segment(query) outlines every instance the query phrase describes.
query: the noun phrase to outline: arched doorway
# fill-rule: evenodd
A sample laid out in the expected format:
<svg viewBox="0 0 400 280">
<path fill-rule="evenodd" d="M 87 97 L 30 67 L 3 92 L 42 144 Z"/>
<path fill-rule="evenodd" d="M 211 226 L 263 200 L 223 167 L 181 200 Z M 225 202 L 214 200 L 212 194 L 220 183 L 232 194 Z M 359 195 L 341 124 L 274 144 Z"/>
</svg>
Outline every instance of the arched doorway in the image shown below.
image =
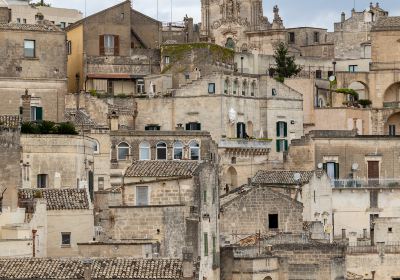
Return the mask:
<svg viewBox="0 0 400 280">
<path fill-rule="evenodd" d="M 232 188 L 236 188 L 237 186 L 237 172 L 235 168 L 231 166 L 231 167 L 228 168 L 227 172 L 227 176 L 226 180 L 228 185 Z"/>
<path fill-rule="evenodd" d="M 357 81 L 350 83 L 348 87 L 349 88 L 354 90 L 358 93 L 359 97 L 358 99 L 361 100 L 365 100 L 369 99 L 369 91 L 367 85 L 364 84 L 364 83 Z"/>
<path fill-rule="evenodd" d="M 385 92 L 384 97 L 384 107 L 394 108 L 398 108 L 400 103 L 400 82 L 397 82 L 388 87 Z"/>
<path fill-rule="evenodd" d="M 395 136 L 400 135 L 400 112 L 394 114 L 389 117 L 385 124 L 385 135 Z"/>
</svg>

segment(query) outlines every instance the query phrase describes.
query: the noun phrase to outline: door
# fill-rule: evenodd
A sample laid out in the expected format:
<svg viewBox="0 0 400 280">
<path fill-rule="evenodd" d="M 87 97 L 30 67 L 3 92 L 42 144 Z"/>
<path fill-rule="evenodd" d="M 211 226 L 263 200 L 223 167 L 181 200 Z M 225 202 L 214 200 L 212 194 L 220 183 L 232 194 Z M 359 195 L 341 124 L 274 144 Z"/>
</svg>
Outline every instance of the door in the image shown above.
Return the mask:
<svg viewBox="0 0 400 280">
<path fill-rule="evenodd" d="M 377 186 L 379 183 L 379 161 L 368 161 L 368 184 L 371 186 Z"/>
</svg>

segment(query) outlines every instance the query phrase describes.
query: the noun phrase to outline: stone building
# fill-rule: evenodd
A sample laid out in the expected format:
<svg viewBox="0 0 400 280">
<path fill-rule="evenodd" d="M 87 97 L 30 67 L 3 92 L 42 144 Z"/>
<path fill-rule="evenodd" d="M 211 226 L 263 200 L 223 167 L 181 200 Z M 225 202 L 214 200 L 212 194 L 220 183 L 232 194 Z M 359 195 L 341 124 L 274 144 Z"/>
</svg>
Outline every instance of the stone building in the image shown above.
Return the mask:
<svg viewBox="0 0 400 280">
<path fill-rule="evenodd" d="M 0 67 L 0 96 L 2 96 L 4 101 L 0 107 L 1 114 L 14 115 L 19 115 L 24 93 L 29 92 L 30 100 L 30 112 L 24 112 L 29 118 L 26 120 L 41 120 L 45 119 L 58 122 L 62 121 L 64 117 L 64 98 L 66 91 L 66 75 L 67 71 L 66 58 L 67 53 L 65 41 L 65 33 L 59 28 L 55 26 L 50 22 L 45 20 L 39 20 L 34 24 L 12 23 L 8 20 L 0 23 L 0 58 L 4 62 Z"/>
<path fill-rule="evenodd" d="M 271 23 L 263 14 L 263 3 L 259 0 L 218 0 L 214 1 L 210 0 L 201 0 L 201 13 L 202 17 L 200 35 L 201 40 L 210 42 L 233 49 L 236 51 L 249 52 L 255 51 L 266 54 L 272 54 L 275 44 L 285 41 L 285 33 L 282 19 L 279 15 L 279 10 L 278 6 L 274 6 L 274 18 Z"/>
<path fill-rule="evenodd" d="M 35 24 L 38 18 L 43 18 L 49 21 L 63 29 L 67 26 L 81 19 L 83 15 L 82 12 L 75 9 L 69 9 L 53 7 L 41 6 L 36 6 L 27 0 L 3 0 L 0 2 L 0 6 L 2 5 L 1 3 L 4 2 L 3 5 L 8 7 L 11 11 L 11 21 L 15 23 L 31 24 Z"/>
<path fill-rule="evenodd" d="M 162 38 L 161 29 L 161 23 L 136 11 L 131 8 L 131 1 L 128 0 L 92 15 L 69 26 L 66 30 L 69 49 L 68 56 L 68 91 L 75 94 L 81 90 L 96 93 L 106 93 L 111 95 L 141 93 L 143 89 L 143 77 L 153 73 L 159 73 L 159 52 L 154 49 L 159 47 Z"/>
<path fill-rule="evenodd" d="M 162 44 L 175 44 L 194 43 L 199 42 L 200 38 L 200 24 L 193 24 L 193 18 L 185 16 L 182 22 L 172 22 L 164 23 L 162 29 Z"/>
<path fill-rule="evenodd" d="M 214 279 L 219 279 L 219 237 L 218 214 L 219 204 L 218 177 L 216 165 L 211 163 L 200 163 L 196 161 L 178 161 L 166 160 L 148 161 L 143 160 L 133 162 L 126 171 L 123 178 L 123 185 L 118 189 L 122 198 L 120 204 L 116 203 L 109 204 L 108 209 L 102 209 L 103 215 L 100 225 L 111 240 L 136 242 L 134 240 L 146 240 L 150 242 L 156 241 L 159 245 L 155 247 L 154 253 L 161 257 L 178 258 L 195 263 L 197 268 L 194 272 L 197 279 L 204 277 Z M 97 206 L 102 208 L 102 204 Z"/>
</svg>

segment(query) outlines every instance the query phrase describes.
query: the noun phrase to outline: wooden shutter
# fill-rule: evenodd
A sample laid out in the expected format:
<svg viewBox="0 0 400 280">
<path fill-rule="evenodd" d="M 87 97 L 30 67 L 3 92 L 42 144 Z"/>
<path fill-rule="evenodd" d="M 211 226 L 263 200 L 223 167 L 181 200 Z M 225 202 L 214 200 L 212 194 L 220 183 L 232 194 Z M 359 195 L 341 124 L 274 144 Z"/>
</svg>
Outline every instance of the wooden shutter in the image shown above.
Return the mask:
<svg viewBox="0 0 400 280">
<path fill-rule="evenodd" d="M 208 233 L 204 233 L 204 256 L 208 256 Z"/>
<path fill-rule="evenodd" d="M 43 120 L 43 108 L 41 107 L 36 107 L 36 120 L 39 121 Z"/>
<path fill-rule="evenodd" d="M 276 140 L 276 151 L 279 152 L 282 150 L 279 148 L 281 148 L 280 145 L 280 140 Z"/>
<path fill-rule="evenodd" d="M 288 140 L 284 140 L 285 150 L 286 151 L 288 151 Z"/>
<path fill-rule="evenodd" d="M 276 125 L 276 136 L 278 137 L 282 136 L 280 134 L 280 122 L 277 122 Z"/>
<path fill-rule="evenodd" d="M 287 123 L 286 122 L 282 123 L 284 124 L 284 137 L 287 137 Z"/>
<path fill-rule="evenodd" d="M 104 39 L 104 35 L 100 35 L 99 38 L 99 54 L 102 56 L 106 55 L 105 54 Z"/>
<path fill-rule="evenodd" d="M 114 54 L 115 56 L 119 56 L 120 50 L 120 46 L 119 35 L 114 35 Z"/>
<path fill-rule="evenodd" d="M 335 163 L 334 171 L 335 173 L 335 179 L 339 179 L 339 174 L 340 176 L 339 171 L 339 163 Z"/>
</svg>

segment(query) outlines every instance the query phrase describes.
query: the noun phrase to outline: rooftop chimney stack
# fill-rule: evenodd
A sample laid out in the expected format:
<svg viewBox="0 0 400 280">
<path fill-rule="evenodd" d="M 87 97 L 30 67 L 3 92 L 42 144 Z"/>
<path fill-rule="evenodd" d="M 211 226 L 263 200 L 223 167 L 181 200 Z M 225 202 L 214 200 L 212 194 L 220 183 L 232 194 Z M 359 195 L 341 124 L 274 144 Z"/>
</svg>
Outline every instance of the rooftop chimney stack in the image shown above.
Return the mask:
<svg viewBox="0 0 400 280">
<path fill-rule="evenodd" d="M 345 21 L 346 17 L 344 12 L 342 12 L 341 17 L 341 22 L 343 23 Z"/>
</svg>

